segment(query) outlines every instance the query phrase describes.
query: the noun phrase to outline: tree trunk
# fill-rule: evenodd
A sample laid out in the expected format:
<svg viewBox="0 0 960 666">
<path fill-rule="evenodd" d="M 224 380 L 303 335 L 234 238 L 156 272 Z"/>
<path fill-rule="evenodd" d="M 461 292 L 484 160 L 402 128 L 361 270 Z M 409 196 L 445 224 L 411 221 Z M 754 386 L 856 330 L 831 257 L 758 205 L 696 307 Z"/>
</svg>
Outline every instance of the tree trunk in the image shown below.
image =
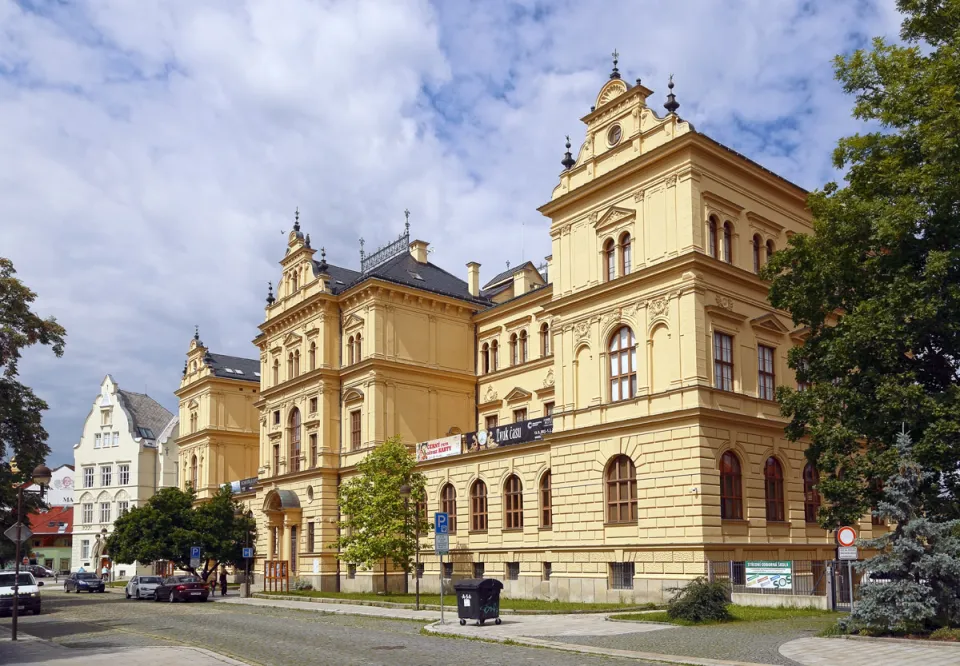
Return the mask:
<svg viewBox="0 0 960 666">
<path fill-rule="evenodd" d="M 384 559 L 384 565 L 383 582 L 384 586 L 383 593 L 385 596 L 388 592 L 388 580 L 387 565 L 388 561 L 386 557 Z"/>
</svg>

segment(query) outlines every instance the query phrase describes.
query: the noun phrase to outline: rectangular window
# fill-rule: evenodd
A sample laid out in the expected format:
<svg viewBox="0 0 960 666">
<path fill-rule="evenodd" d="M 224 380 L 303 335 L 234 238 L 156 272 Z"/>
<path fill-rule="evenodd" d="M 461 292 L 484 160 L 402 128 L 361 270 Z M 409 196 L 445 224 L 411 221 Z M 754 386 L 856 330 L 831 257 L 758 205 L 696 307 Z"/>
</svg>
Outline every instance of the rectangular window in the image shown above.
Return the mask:
<svg viewBox="0 0 960 666">
<path fill-rule="evenodd" d="M 307 522 L 307 552 L 311 553 L 315 552 L 315 522 Z"/>
<path fill-rule="evenodd" d="M 129 509 L 129 501 L 118 501 L 118 516 L 126 513 Z"/>
<path fill-rule="evenodd" d="M 443 562 L 443 573 L 442 575 L 444 579 L 451 579 L 453 572 L 453 562 Z"/>
<path fill-rule="evenodd" d="M 356 575 L 356 564 L 347 564 L 347 579 L 355 579 Z"/>
<path fill-rule="evenodd" d="M 528 409 L 524 408 L 513 410 L 513 417 L 514 423 L 519 423 L 519 422 L 527 420 L 527 410 Z"/>
<path fill-rule="evenodd" d="M 548 562 L 544 562 L 542 566 L 542 579 L 545 581 L 549 581 L 551 577 L 552 571 L 552 563 Z"/>
<path fill-rule="evenodd" d="M 101 411 L 101 425 L 110 425 L 110 409 L 105 409 Z"/>
<path fill-rule="evenodd" d="M 719 332 L 714 332 L 714 387 L 726 391 L 733 391 L 733 358 L 732 354 L 733 344 L 732 336 Z"/>
<path fill-rule="evenodd" d="M 273 413 L 273 421 L 274 425 L 279 425 L 280 423 L 280 411 L 276 409 Z"/>
<path fill-rule="evenodd" d="M 88 559 L 90 555 L 90 540 L 81 540 L 81 549 L 80 553 L 81 555 L 81 559 Z"/>
<path fill-rule="evenodd" d="M 318 435 L 314 433 L 309 436 L 310 446 L 310 464 L 311 468 L 315 468 L 318 464 Z"/>
<path fill-rule="evenodd" d="M 775 399 L 775 349 L 764 345 L 758 345 L 758 397 L 763 400 L 769 400 L 771 401 Z"/>
<path fill-rule="evenodd" d="M 110 486 L 112 483 L 112 466 L 103 466 L 100 468 L 101 474 L 101 486 Z"/>
<path fill-rule="evenodd" d="M 810 381 L 802 381 L 798 379 L 797 384 L 797 391 L 807 391 L 810 387 Z M 807 372 L 808 368 L 808 365 L 806 361 L 801 361 L 797 368 L 797 372 L 798 376 L 801 372 Z"/>
<path fill-rule="evenodd" d="M 84 503 L 82 506 L 82 518 L 83 524 L 89 524 L 93 523 L 93 517 L 94 509 L 92 503 Z"/>
<path fill-rule="evenodd" d="M 361 413 L 358 409 L 354 411 L 350 412 L 350 432 L 351 450 L 358 450 L 361 446 Z"/>
<path fill-rule="evenodd" d="M 554 402 L 548 402 L 544 404 L 544 416 L 548 417 L 553 415 L 554 411 Z"/>
<path fill-rule="evenodd" d="M 129 465 L 125 464 L 122 464 L 118 466 L 119 485 L 123 486 L 129 484 L 130 480 Z"/>
<path fill-rule="evenodd" d="M 119 447 L 119 432 L 114 432 L 113 435 L 113 447 Z"/>
<path fill-rule="evenodd" d="M 111 522 L 111 504 L 108 502 L 100 502 L 100 523 L 107 523 Z"/>
<path fill-rule="evenodd" d="M 273 470 L 275 476 L 280 474 L 280 445 L 275 443 L 273 453 Z"/>
<path fill-rule="evenodd" d="M 494 414 L 486 416 L 485 421 L 485 430 L 492 430 L 498 426 L 498 415 Z"/>
<path fill-rule="evenodd" d="M 473 578 L 483 578 L 485 569 L 485 566 L 483 562 L 473 562 Z"/>
<path fill-rule="evenodd" d="M 520 562 L 508 562 L 506 565 L 506 576 L 508 580 L 519 580 Z"/>
<path fill-rule="evenodd" d="M 101 446 L 101 435 L 100 433 L 96 433 L 94 437 L 94 448 L 98 450 Z"/>
<path fill-rule="evenodd" d="M 83 470 L 83 488 L 89 488 L 93 487 L 94 483 L 94 467 L 85 467 Z"/>
<path fill-rule="evenodd" d="M 318 408 L 318 398 L 314 397 L 309 400 L 309 410 L 311 414 L 316 413 Z"/>
<path fill-rule="evenodd" d="M 610 589 L 617 589 L 630 590 L 634 588 L 633 582 L 635 566 L 632 562 L 624 563 L 610 563 Z"/>
</svg>

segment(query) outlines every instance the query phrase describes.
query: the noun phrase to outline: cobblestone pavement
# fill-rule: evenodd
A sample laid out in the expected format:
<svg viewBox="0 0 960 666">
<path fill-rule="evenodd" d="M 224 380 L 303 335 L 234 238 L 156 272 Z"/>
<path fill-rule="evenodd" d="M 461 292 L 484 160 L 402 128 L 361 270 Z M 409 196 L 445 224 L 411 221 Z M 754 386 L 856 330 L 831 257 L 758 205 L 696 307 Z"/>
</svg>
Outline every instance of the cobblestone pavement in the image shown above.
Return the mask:
<svg viewBox="0 0 960 666">
<path fill-rule="evenodd" d="M 21 618 L 21 631 L 80 652 L 102 651 L 111 654 L 122 648 L 180 645 L 199 647 L 257 666 L 335 665 L 340 666 L 446 666 L 453 662 L 489 666 L 517 666 L 549 663 L 553 666 L 608 666 L 643 663 L 616 658 L 421 635 L 422 622 L 340 615 L 230 603 L 175 604 L 125 600 L 121 588 L 102 594 L 78 595 L 44 590 L 44 614 Z M 4 618 L 0 625 L 8 628 L 11 620 Z"/>
<path fill-rule="evenodd" d="M 780 647 L 780 652 L 805 666 L 833 666 L 839 664 L 846 666 L 877 666 L 889 664 L 899 666 L 957 666 L 960 662 L 960 645 L 946 643 L 936 644 L 920 644 L 916 641 L 897 641 L 832 638 L 805 638 L 788 642 Z"/>
</svg>

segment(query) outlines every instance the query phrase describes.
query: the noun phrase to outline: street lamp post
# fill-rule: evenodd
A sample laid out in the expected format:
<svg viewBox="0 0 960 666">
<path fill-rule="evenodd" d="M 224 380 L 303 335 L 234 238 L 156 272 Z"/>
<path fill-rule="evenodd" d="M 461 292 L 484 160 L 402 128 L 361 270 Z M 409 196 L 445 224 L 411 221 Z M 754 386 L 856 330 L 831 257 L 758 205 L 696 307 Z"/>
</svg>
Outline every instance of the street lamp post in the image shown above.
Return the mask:
<svg viewBox="0 0 960 666">
<path fill-rule="evenodd" d="M 416 610 L 420 610 L 420 606 L 419 559 L 419 515 L 414 515 L 415 525 L 415 568 L 414 572 L 415 580 L 416 606 Z M 404 504 L 405 512 L 404 519 L 406 528 L 409 512 L 409 498 L 411 493 L 411 489 L 409 485 L 405 484 L 400 487 L 400 494 L 404 497 Z M 405 577 L 405 593 L 408 593 L 408 577 Z"/>
<path fill-rule="evenodd" d="M 244 557 L 245 563 L 244 572 L 245 570 L 244 585 L 244 598 L 250 598 L 250 557 Z M 252 510 L 244 511 L 241 505 L 235 511 L 236 517 L 244 517 L 250 520 L 254 519 Z M 245 531 L 245 549 L 249 549 L 251 545 L 251 529 L 248 521 Z"/>
<path fill-rule="evenodd" d="M 19 580 L 21 553 L 21 530 L 23 526 L 23 497 L 26 484 L 21 483 L 18 488 L 18 496 L 17 525 L 15 554 L 15 570 L 13 592 L 12 609 L 11 641 L 18 641 L 18 613 L 19 591 Z M 50 469 L 44 465 L 40 465 L 32 472 L 33 481 L 40 487 L 39 493 L 42 498 L 46 486 L 50 483 L 52 473 Z"/>
</svg>

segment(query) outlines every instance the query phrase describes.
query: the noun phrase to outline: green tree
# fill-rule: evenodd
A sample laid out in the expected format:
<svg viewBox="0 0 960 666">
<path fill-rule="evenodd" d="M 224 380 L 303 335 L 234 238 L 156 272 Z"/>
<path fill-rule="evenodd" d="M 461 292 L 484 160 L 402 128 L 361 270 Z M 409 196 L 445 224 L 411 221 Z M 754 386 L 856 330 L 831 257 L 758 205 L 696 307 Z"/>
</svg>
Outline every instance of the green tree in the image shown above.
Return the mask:
<svg viewBox="0 0 960 666">
<path fill-rule="evenodd" d="M 178 568 L 192 573 L 204 579 L 222 564 L 238 564 L 242 562 L 242 549 L 248 533 L 255 532 L 255 524 L 251 517 L 237 514 L 242 511 L 242 506 L 233 499 L 229 487 L 223 487 L 207 502 L 194 507 L 195 495 L 192 490 L 182 491 L 176 488 L 162 488 L 143 505 L 132 509 L 116 519 L 113 531 L 107 539 L 107 550 L 115 561 L 150 563 L 161 560 L 173 561 Z M 203 568 L 197 569 L 190 565 L 190 548 L 201 546 Z"/>
<path fill-rule="evenodd" d="M 57 358 L 63 355 L 66 332 L 53 318 L 43 319 L 30 309 L 37 296 L 18 278 L 11 260 L 0 257 L 0 533 L 16 521 L 16 489 L 22 483 L 29 483 L 32 471 L 45 460 L 50 451 L 47 443 L 48 435 L 41 422 L 41 415 L 49 406 L 30 389 L 18 381 L 19 372 L 18 365 L 24 349 L 36 344 L 50 346 Z M 0 546 L 0 564 L 13 556 L 13 545 L 5 538 Z M 42 505 L 35 493 L 24 497 L 24 512 L 29 512 Z"/>
<path fill-rule="evenodd" d="M 331 547 L 340 549 L 338 557 L 342 560 L 370 569 L 380 562 L 384 563 L 384 591 L 387 586 L 387 560 L 392 561 L 395 567 L 409 573 L 416 546 L 416 534 L 426 535 L 431 528 L 422 511 L 416 511 L 417 504 L 425 505 L 425 478 L 422 473 L 415 471 L 416 459 L 398 437 L 392 437 L 371 451 L 357 466 L 358 475 L 340 486 L 339 505 L 342 519 L 339 523 L 340 535 Z M 406 503 L 400 488 L 405 485 L 411 489 Z"/>
<path fill-rule="evenodd" d="M 904 46 L 873 39 L 872 48 L 835 58 L 835 71 L 846 92 L 855 96 L 853 115 L 874 130 L 842 139 L 834 153 L 834 165 L 845 172 L 845 184 L 829 183 L 809 197 L 814 234 L 792 236 L 787 247 L 773 256 L 763 274 L 772 281 L 770 295 L 773 305 L 790 311 L 796 324 L 809 329 L 804 344 L 790 351 L 789 361 L 801 381 L 813 384 L 808 391 L 777 390 L 784 414 L 792 418 L 786 431 L 792 441 L 809 438 L 808 458 L 821 472 L 820 492 L 826 500 L 819 519 L 825 528 L 856 521 L 883 497 L 883 483 L 896 468 L 897 456 L 893 444 L 902 422 L 917 436 L 913 454 L 918 464 L 934 473 L 917 492 L 924 514 L 948 518 L 960 516 L 960 477 L 956 473 L 960 459 L 960 390 L 957 371 L 960 360 L 960 168 L 960 3 L 956 0 L 899 0 Z"/>
</svg>

